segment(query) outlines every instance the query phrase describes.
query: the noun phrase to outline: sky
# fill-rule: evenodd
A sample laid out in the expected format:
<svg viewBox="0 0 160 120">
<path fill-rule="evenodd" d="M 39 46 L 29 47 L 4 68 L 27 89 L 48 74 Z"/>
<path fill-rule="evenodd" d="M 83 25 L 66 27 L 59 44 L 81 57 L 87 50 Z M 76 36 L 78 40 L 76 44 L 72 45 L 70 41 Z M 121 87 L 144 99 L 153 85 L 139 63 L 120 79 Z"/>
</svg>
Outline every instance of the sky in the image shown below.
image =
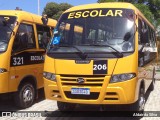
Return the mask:
<svg viewBox="0 0 160 120">
<path fill-rule="evenodd" d="M 38 0 L 0 0 L 0 10 L 13 10 L 17 7 L 18 7 L 23 10 L 29 12 L 36 14 L 38 14 Z M 96 0 L 39 0 L 40 2 L 40 16 L 42 13 L 44 8 L 48 2 L 64 3 L 68 3 L 74 6 L 79 5 L 92 3 L 96 3 L 98 1 Z"/>
</svg>

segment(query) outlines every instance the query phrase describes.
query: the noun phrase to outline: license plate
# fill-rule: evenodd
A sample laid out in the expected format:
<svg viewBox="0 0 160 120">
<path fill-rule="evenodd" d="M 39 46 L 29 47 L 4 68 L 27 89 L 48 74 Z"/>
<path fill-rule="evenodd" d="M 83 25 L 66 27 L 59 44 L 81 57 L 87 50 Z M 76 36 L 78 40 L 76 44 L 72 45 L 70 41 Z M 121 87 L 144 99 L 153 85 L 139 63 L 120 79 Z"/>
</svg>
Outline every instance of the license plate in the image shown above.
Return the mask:
<svg viewBox="0 0 160 120">
<path fill-rule="evenodd" d="M 90 89 L 88 88 L 72 88 L 71 90 L 71 94 L 75 94 L 84 95 L 90 95 Z"/>
</svg>

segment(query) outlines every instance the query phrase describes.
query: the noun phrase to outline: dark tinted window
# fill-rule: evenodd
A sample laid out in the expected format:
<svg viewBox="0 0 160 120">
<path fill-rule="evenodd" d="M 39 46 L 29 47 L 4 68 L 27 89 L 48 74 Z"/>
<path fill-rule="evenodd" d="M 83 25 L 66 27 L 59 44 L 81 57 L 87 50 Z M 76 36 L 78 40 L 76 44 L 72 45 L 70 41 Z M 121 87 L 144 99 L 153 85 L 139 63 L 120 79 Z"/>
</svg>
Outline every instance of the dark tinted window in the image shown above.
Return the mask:
<svg viewBox="0 0 160 120">
<path fill-rule="evenodd" d="M 17 32 L 14 43 L 13 48 L 14 51 L 18 51 L 26 49 L 36 48 L 35 39 L 33 27 L 32 25 L 24 24 L 20 24 L 20 25 Z"/>
<path fill-rule="evenodd" d="M 50 41 L 50 46 L 53 46 L 59 45 L 59 49 L 52 49 L 52 47 L 51 48 L 50 52 L 73 52 L 77 51 L 70 46 L 80 46 L 78 47 L 83 50 L 82 51 L 87 53 L 87 52 L 91 53 L 98 51 L 104 51 L 109 53 L 111 52 L 115 52 L 114 50 L 109 47 L 104 47 L 105 46 L 103 45 L 108 45 L 112 47 L 121 52 L 133 52 L 134 50 L 134 32 L 135 34 L 134 25 L 134 21 L 133 17 L 134 15 L 132 10 L 128 10 L 104 9 L 91 10 L 93 9 L 89 10 L 83 11 L 77 11 L 69 13 L 66 13 L 62 15 L 55 29 L 54 30 L 54 36 L 51 42 Z M 94 45 L 102 45 L 103 47 L 98 47 L 94 47 Z M 116 11 L 121 11 L 117 16 Z M 113 14 L 108 15 L 111 10 Z M 66 46 L 69 46 L 69 48 L 66 48 Z"/>
<path fill-rule="evenodd" d="M 45 48 L 47 45 L 50 39 L 51 35 L 50 28 L 46 26 L 38 25 L 36 25 L 37 29 L 38 39 L 39 47 L 41 48 Z"/>
</svg>

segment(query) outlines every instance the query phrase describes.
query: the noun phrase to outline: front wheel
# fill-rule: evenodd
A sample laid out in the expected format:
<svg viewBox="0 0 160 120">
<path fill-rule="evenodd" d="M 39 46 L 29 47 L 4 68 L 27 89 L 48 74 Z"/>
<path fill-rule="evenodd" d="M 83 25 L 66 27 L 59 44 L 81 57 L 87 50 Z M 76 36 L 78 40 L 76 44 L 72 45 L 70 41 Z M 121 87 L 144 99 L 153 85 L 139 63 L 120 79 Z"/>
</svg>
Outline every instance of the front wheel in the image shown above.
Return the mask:
<svg viewBox="0 0 160 120">
<path fill-rule="evenodd" d="M 144 111 L 145 101 L 145 95 L 144 88 L 140 88 L 139 94 L 139 98 L 138 99 L 135 103 L 130 106 L 130 111 L 134 111 L 143 112 Z"/>
<path fill-rule="evenodd" d="M 35 90 L 34 86 L 30 83 L 23 83 L 20 87 L 18 91 L 18 92 L 15 93 L 14 100 L 17 106 L 21 108 L 26 108 L 30 107 L 33 103 L 35 98 Z"/>
<path fill-rule="evenodd" d="M 57 105 L 59 110 L 63 112 L 64 111 L 73 111 L 76 106 L 77 105 L 73 103 L 69 103 L 57 101 Z"/>
</svg>

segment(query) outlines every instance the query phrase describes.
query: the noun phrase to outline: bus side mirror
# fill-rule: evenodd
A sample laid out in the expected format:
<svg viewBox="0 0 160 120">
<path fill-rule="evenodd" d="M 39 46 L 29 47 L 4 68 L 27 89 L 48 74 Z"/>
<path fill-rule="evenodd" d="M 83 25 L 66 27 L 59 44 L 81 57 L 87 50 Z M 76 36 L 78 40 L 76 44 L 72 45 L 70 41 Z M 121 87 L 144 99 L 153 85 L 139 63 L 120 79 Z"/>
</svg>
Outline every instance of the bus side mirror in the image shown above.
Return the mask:
<svg viewBox="0 0 160 120">
<path fill-rule="evenodd" d="M 123 39 L 126 41 L 128 41 L 131 37 L 131 33 L 129 32 L 127 32 L 124 37 Z"/>
<path fill-rule="evenodd" d="M 141 36 L 141 43 L 145 43 L 143 44 L 148 43 L 149 43 L 149 41 L 148 30 L 146 29 L 142 29 Z"/>
<path fill-rule="evenodd" d="M 41 19 L 43 24 L 43 25 L 47 25 L 48 21 L 48 18 L 46 14 L 44 14 Z"/>
</svg>

